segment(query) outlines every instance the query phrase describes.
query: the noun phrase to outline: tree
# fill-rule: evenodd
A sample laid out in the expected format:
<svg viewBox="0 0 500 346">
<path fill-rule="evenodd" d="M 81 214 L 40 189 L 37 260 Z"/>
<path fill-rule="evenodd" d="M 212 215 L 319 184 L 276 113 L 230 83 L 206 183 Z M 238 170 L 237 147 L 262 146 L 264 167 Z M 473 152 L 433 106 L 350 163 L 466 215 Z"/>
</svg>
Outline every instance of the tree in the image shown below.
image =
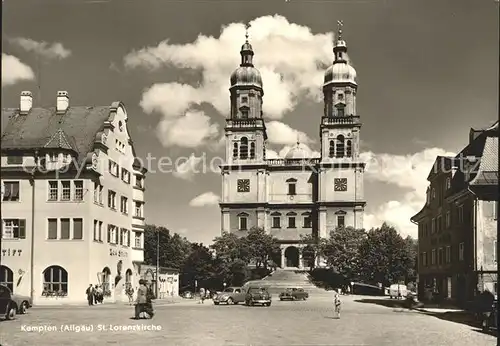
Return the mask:
<svg viewBox="0 0 500 346">
<path fill-rule="evenodd" d="M 276 252 L 280 252 L 280 249 L 276 239 L 270 235 L 265 232 L 263 228 L 253 227 L 255 228 L 250 229 L 247 235 L 242 239 L 243 243 L 244 249 L 243 251 L 248 253 L 251 261 L 254 262 L 257 268 L 262 268 L 267 270 L 269 262 L 273 256 Z"/>
<path fill-rule="evenodd" d="M 169 267 L 178 269 L 182 269 L 185 262 L 191 251 L 191 243 L 185 238 L 180 236 L 175 232 L 172 236 L 168 229 L 162 226 L 150 225 L 146 225 L 144 239 L 144 262 L 151 265 L 156 265 L 157 257 L 157 242 L 159 237 L 159 265 L 165 267 Z"/>
<path fill-rule="evenodd" d="M 232 262 L 238 259 L 248 264 L 249 260 L 249 255 L 246 247 L 244 243 L 245 239 L 237 236 L 233 233 L 223 232 L 221 236 L 214 238 L 213 243 L 210 248 L 214 250 L 216 254 L 216 257 L 225 262 Z"/>
<path fill-rule="evenodd" d="M 350 227 L 339 227 L 334 231 L 330 232 L 330 237 L 323 242 L 319 244 L 321 254 L 325 259 L 328 266 L 332 267 L 335 272 L 343 276 L 344 279 L 351 280 L 359 276 L 360 269 L 362 265 L 360 255 L 360 247 L 366 237 L 366 232 L 362 229 L 357 229 Z"/>
<path fill-rule="evenodd" d="M 408 243 L 397 233 L 396 229 L 385 223 L 379 228 L 371 229 L 367 234 L 367 236 L 360 248 L 360 255 L 363 260 L 362 275 L 365 280 L 377 283 L 381 283 L 385 286 L 407 280 L 414 266 L 410 249 Z"/>
<path fill-rule="evenodd" d="M 300 242 L 303 247 L 303 258 L 309 268 L 313 269 L 318 259 L 322 254 L 324 239 L 319 238 L 315 236 L 311 233 L 312 234 L 302 235 L 300 237 Z"/>
<path fill-rule="evenodd" d="M 198 283 L 198 287 L 212 287 L 216 285 L 217 277 L 217 270 L 215 261 L 208 247 L 198 243 L 191 243 L 191 251 L 182 269 L 183 283 L 189 285 L 194 285 L 196 280 Z"/>
</svg>

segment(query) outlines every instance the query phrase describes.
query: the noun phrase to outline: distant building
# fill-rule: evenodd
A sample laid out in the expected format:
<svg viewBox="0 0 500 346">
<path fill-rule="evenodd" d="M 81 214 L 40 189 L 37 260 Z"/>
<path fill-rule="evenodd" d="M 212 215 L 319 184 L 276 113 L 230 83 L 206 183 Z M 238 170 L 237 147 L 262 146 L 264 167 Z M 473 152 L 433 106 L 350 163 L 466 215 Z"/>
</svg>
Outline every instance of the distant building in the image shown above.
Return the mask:
<svg viewBox="0 0 500 346">
<path fill-rule="evenodd" d="M 460 303 L 472 300 L 476 293 L 486 289 L 496 293 L 497 283 L 497 256 L 498 182 L 498 123 L 485 130 L 470 130 L 469 144 L 455 157 L 438 157 L 428 177 L 430 185 L 427 190 L 427 202 L 421 211 L 412 217 L 412 221 L 418 223 L 419 265 L 419 294 L 425 296 L 426 291 L 445 299 L 450 299 Z"/>
<path fill-rule="evenodd" d="M 2 231 L 0 281 L 16 293 L 33 296 L 34 304 L 58 304 L 84 302 L 86 288 L 91 284 L 103 284 L 108 301 L 125 300 L 125 288 L 127 284 L 134 285 L 138 276 L 138 264 L 143 263 L 144 219 L 144 180 L 146 171 L 136 158 L 127 126 L 128 115 L 123 104 L 118 102 L 102 107 L 71 106 L 67 91 L 58 92 L 55 108 L 34 108 L 31 92 L 21 92 L 19 108 L 2 109 L 1 164 Z"/>
<path fill-rule="evenodd" d="M 365 163 L 361 160 L 359 153 L 361 121 L 356 109 L 357 88 L 356 71 L 347 60 L 347 44 L 342 38 L 340 30 L 334 49 L 333 64 L 325 70 L 323 89 L 324 101 L 324 114 L 316 116 L 309 114 L 304 115 L 318 122 L 321 150 L 319 157 L 313 157 L 312 151 L 300 141 L 282 159 L 266 157 L 267 133 L 262 109 L 264 89 L 260 72 L 253 65 L 254 50 L 248 40 L 241 47 L 241 64 L 230 77 L 230 114 L 226 121 L 226 161 L 222 166 L 221 231 L 244 235 L 252 227 L 260 227 L 280 241 L 281 251 L 281 267 L 304 267 L 302 236 L 310 235 L 325 238 L 339 226 L 351 226 L 362 229 L 365 206 L 363 180 Z"/>
<path fill-rule="evenodd" d="M 148 284 L 152 285 L 153 292 L 156 292 L 156 285 L 158 279 L 158 298 L 162 299 L 170 297 L 179 297 L 179 288 L 180 284 L 179 277 L 179 271 L 178 269 L 163 267 L 159 267 L 159 274 L 157 279 L 156 274 L 156 267 L 152 265 L 140 265 L 140 277 L 145 280 Z"/>
</svg>

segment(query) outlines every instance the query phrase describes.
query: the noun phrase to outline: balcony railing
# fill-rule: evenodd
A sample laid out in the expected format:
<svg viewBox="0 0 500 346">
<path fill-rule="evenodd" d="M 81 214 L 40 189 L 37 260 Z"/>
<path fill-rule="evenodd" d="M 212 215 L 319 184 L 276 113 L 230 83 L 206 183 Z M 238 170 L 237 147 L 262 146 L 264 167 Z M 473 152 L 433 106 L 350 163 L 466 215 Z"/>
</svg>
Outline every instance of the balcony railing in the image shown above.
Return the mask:
<svg viewBox="0 0 500 346">
<path fill-rule="evenodd" d="M 358 124 L 361 122 L 359 121 L 360 117 L 358 116 L 345 116 L 341 117 L 323 117 L 322 120 L 322 124 L 325 125 L 339 125 L 348 124 L 346 125 L 354 124 Z"/>
<path fill-rule="evenodd" d="M 251 127 L 263 127 L 264 123 L 262 119 L 230 119 L 226 120 L 226 127 L 250 128 Z"/>
<path fill-rule="evenodd" d="M 268 159 L 266 160 L 269 166 L 298 166 L 300 165 L 305 166 L 313 166 L 319 163 L 321 159 L 317 158 L 306 158 L 304 159 Z"/>
</svg>

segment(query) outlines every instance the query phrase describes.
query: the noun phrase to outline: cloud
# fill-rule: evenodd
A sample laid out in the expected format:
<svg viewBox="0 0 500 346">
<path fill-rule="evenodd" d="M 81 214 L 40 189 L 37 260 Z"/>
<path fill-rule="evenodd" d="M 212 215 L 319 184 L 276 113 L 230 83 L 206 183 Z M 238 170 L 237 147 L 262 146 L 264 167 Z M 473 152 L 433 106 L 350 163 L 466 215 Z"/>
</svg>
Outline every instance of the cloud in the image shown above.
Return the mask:
<svg viewBox="0 0 500 346">
<path fill-rule="evenodd" d="M 2 54 L 2 64 L 1 68 L 2 72 L 1 83 L 2 81 L 2 87 L 5 86 L 12 85 L 22 80 L 33 80 L 35 77 L 33 70 L 27 65 L 21 62 L 17 57 L 10 55 L 6 54 Z"/>
<path fill-rule="evenodd" d="M 180 179 L 187 180 L 192 180 L 192 179 L 196 173 L 199 173 L 198 168 L 202 161 L 203 161 L 203 157 L 196 157 L 193 153 L 192 155 L 183 162 L 176 162 L 176 166 L 174 169 L 173 176 Z"/>
<path fill-rule="evenodd" d="M 196 197 L 190 201 L 189 206 L 194 207 L 215 206 L 219 204 L 220 198 L 218 195 L 212 192 L 206 192 Z"/>
<path fill-rule="evenodd" d="M 400 233 L 404 236 L 410 235 L 416 238 L 418 234 L 417 226 L 411 223 L 410 218 L 414 215 L 424 206 L 426 199 L 426 191 L 428 184 L 427 177 L 432 167 L 437 156 L 454 156 L 455 154 L 439 148 L 428 148 L 423 151 L 407 155 L 376 154 L 371 152 L 362 153 L 361 157 L 367 164 L 365 172 L 365 178 L 366 182 L 375 181 L 386 183 L 396 186 L 405 190 L 400 200 L 391 200 L 377 207 L 369 213 L 365 214 L 364 226 L 368 229 L 372 227 L 379 227 L 384 221 L 396 227 Z"/>
<path fill-rule="evenodd" d="M 311 143 L 313 142 L 305 133 L 292 128 L 288 125 L 282 122 L 273 120 L 273 121 L 266 122 L 266 125 L 269 143 L 281 145 L 291 145 L 295 144 L 298 140 L 302 143 Z"/>
<path fill-rule="evenodd" d="M 28 38 L 19 37 L 15 38 L 9 38 L 8 41 L 12 44 L 16 45 L 29 52 L 33 52 L 38 55 L 45 58 L 50 59 L 65 59 L 71 55 L 71 51 L 65 48 L 62 43 L 56 42 L 51 44 L 45 41 L 39 42 Z"/>
<path fill-rule="evenodd" d="M 185 44 L 171 44 L 168 39 L 153 47 L 146 47 L 132 52 L 124 57 L 124 63 L 127 68 L 135 68 L 142 67 L 155 71 L 163 67 L 175 68 L 181 70 L 191 69 L 200 73 L 201 79 L 192 85 L 176 83 L 155 84 L 145 91 L 140 105 L 146 113 L 159 112 L 166 118 L 183 116 L 202 104 L 210 104 L 222 115 L 226 116 L 230 112 L 229 95 L 229 79 L 231 74 L 238 66 L 240 61 L 239 50 L 244 41 L 245 27 L 240 23 L 233 23 L 223 27 L 219 38 L 200 35 L 194 42 Z M 265 93 L 263 108 L 264 114 L 267 118 L 275 120 L 280 119 L 288 112 L 294 109 L 300 97 L 306 97 L 320 102 L 322 80 L 325 68 L 332 62 L 333 33 L 313 34 L 310 28 L 292 23 L 282 16 L 276 15 L 257 18 L 251 22 L 250 37 L 255 53 L 255 64 L 262 74 Z"/>
</svg>

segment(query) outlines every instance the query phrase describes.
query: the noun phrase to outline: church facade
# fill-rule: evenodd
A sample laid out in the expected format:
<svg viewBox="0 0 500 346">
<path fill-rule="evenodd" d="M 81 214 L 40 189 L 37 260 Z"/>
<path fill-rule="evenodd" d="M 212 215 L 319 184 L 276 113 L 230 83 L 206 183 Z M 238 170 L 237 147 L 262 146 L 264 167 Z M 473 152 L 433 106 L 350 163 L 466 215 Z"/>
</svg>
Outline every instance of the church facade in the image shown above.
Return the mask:
<svg viewBox="0 0 500 346">
<path fill-rule="evenodd" d="M 283 158 L 266 158 L 268 140 L 262 108 L 264 91 L 261 75 L 253 63 L 254 50 L 247 39 L 241 49 L 241 65 L 232 73 L 230 92 L 231 110 L 225 125 L 226 147 L 226 161 L 221 167 L 222 178 L 221 217 L 222 232 L 231 232 L 242 236 L 253 227 L 259 227 L 279 240 L 281 249 L 281 267 L 305 267 L 302 252 L 304 245 L 301 240 L 303 236 L 326 237 L 339 226 L 362 228 L 365 205 L 363 179 L 365 163 L 360 160 L 359 154 L 361 121 L 356 111 L 357 82 L 355 69 L 347 61 L 347 46 L 340 32 L 333 50 L 334 58 L 333 64 L 325 71 L 323 88 L 324 98 L 324 115 L 318 115 L 318 122 L 321 146 L 320 157 L 313 157 L 312 151 L 304 144 L 298 142 Z"/>
</svg>

